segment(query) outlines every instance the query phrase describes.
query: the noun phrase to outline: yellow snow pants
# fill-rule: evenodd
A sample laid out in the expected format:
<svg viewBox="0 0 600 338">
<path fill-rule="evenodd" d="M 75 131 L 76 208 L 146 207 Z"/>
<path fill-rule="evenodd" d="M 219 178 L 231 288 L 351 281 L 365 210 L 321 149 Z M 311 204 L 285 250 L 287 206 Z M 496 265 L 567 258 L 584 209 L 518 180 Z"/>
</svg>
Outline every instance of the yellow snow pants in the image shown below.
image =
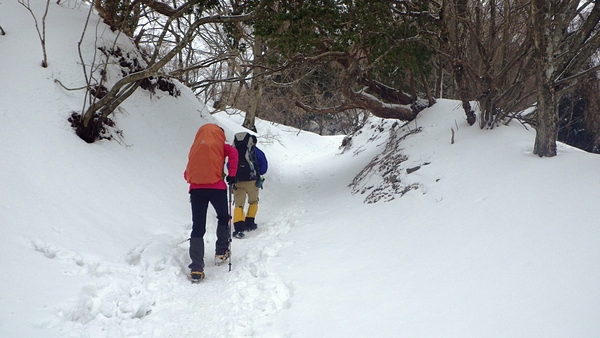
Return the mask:
<svg viewBox="0 0 600 338">
<path fill-rule="evenodd" d="M 233 223 L 244 221 L 246 217 L 255 218 L 258 209 L 259 193 L 259 189 L 256 185 L 256 180 L 250 181 L 241 181 L 236 183 L 236 189 L 233 190 L 234 203 L 235 209 L 234 207 Z M 244 213 L 244 208 L 247 197 L 249 206 L 246 213 Z"/>
</svg>

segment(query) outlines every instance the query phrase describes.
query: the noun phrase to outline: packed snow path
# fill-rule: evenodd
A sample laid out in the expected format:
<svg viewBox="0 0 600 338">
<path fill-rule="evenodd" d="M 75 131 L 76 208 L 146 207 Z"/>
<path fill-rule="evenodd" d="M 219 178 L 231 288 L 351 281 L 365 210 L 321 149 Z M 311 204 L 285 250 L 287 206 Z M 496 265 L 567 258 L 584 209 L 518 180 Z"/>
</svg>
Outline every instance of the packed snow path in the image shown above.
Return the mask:
<svg viewBox="0 0 600 338">
<path fill-rule="evenodd" d="M 317 168 L 323 168 L 322 162 L 335 157 L 341 137 L 333 137 L 322 143 L 322 149 L 305 148 L 300 144 L 285 145 L 281 137 L 271 134 L 270 146 L 287 147 L 289 151 L 268 153 L 270 165 L 257 216 L 258 230 L 251 232 L 243 239 L 232 239 L 232 271 L 228 272 L 228 265 L 215 266 L 213 262 L 216 220 L 213 208 L 209 208 L 206 241 L 205 266 L 206 278 L 199 284 L 191 284 L 188 279 L 189 271 L 188 240 L 192 224 L 183 224 L 171 234 L 159 234 L 152 238 L 141 239 L 139 245 L 130 249 L 122 261 L 89 261 L 74 252 L 59 249 L 40 241 L 34 242 L 35 248 L 49 258 L 56 258 L 74 263 L 74 270 L 67 274 L 87 274 L 94 282 L 84 289 L 78 301 L 63 308 L 60 312 L 63 321 L 54 323 L 70 336 L 144 337 L 263 337 L 276 334 L 269 328 L 276 313 L 290 306 L 294 286 L 276 274 L 270 266 L 282 247 L 291 244 L 280 236 L 290 232 L 303 214 L 310 212 L 312 196 L 318 188 L 327 189 L 313 171 Z M 288 133 L 298 133 L 293 128 Z M 326 176 L 330 173 L 320 172 Z"/>
</svg>

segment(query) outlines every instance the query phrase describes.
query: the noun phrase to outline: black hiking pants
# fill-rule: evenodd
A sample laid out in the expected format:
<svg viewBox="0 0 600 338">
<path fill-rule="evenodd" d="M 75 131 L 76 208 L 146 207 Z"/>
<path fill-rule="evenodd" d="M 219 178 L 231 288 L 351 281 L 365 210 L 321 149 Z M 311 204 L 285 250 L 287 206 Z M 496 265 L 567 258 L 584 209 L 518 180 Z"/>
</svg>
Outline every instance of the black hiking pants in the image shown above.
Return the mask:
<svg viewBox="0 0 600 338">
<path fill-rule="evenodd" d="M 228 226 L 230 217 L 228 209 L 227 190 L 213 189 L 194 189 L 190 191 L 190 198 L 192 213 L 192 228 L 189 253 L 192 262 L 188 267 L 193 271 L 203 271 L 204 267 L 204 244 L 203 237 L 206 231 L 206 219 L 209 202 L 212 205 L 217 215 L 217 239 L 215 247 L 215 254 L 219 255 L 223 255 L 228 248 L 230 233 Z"/>
</svg>

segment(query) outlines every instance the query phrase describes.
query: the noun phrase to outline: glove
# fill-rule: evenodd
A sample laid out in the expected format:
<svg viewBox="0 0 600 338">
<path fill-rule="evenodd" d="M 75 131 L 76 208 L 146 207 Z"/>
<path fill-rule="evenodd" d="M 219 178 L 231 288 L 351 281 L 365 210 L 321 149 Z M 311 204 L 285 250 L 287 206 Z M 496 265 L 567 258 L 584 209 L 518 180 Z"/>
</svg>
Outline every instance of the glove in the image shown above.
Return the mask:
<svg viewBox="0 0 600 338">
<path fill-rule="evenodd" d="M 265 177 L 259 177 L 256 181 L 256 187 L 257 187 L 261 189 L 263 189 L 263 183 L 265 179 L 263 178 Z"/>
<path fill-rule="evenodd" d="M 237 181 L 236 177 L 232 176 L 229 176 L 229 174 L 226 178 L 227 183 L 230 185 L 232 185 L 236 183 Z"/>
</svg>

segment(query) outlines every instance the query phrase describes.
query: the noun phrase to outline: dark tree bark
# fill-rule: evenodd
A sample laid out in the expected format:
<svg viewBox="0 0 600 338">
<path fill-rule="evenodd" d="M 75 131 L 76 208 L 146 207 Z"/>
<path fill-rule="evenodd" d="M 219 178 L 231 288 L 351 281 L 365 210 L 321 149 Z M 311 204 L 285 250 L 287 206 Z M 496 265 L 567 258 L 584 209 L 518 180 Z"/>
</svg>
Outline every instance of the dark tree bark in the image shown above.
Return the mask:
<svg viewBox="0 0 600 338">
<path fill-rule="evenodd" d="M 534 35 L 534 52 L 533 56 L 536 64 L 536 77 L 538 92 L 538 101 L 536 113 L 536 135 L 533 153 L 541 157 L 551 157 L 556 155 L 556 141 L 558 134 L 556 93 L 553 82 L 554 74 L 551 70 L 551 62 L 553 46 L 549 36 L 550 32 L 546 30 L 549 20 L 549 5 L 547 0 L 532 0 L 532 23 Z"/>
<path fill-rule="evenodd" d="M 465 24 L 467 17 L 467 0 L 457 0 L 453 3 L 446 6 L 454 5 L 454 12 L 457 15 L 451 20 L 448 12 L 448 8 L 443 8 L 440 12 L 440 34 L 442 42 L 442 47 L 447 55 L 452 57 L 450 61 L 451 63 L 455 81 L 457 85 L 457 92 L 462 104 L 469 125 L 473 125 L 476 121 L 476 116 L 470 104 L 472 97 L 466 71 L 463 62 L 466 51 L 466 42 L 469 41 Z M 450 38 L 450 26 L 454 29 L 455 40 Z"/>
<path fill-rule="evenodd" d="M 600 69 L 589 61 L 600 46 L 600 35 L 598 31 L 598 24 L 600 20 L 600 2 L 587 2 L 583 7 L 581 2 L 577 0 L 566 1 L 554 0 L 531 0 L 531 20 L 534 38 L 534 58 L 536 66 L 536 74 L 538 101 L 536 112 L 536 138 L 533 152 L 541 157 L 551 157 L 557 155 L 556 144 L 558 137 L 558 103 L 563 94 L 570 90 L 575 86 L 587 75 Z"/>
<path fill-rule="evenodd" d="M 264 85 L 263 83 L 264 79 L 262 72 L 264 71 L 259 67 L 264 64 L 263 59 L 263 38 L 258 36 L 254 38 L 253 53 L 254 57 L 253 62 L 253 73 L 254 75 L 252 79 L 250 94 L 250 101 L 248 109 L 246 111 L 245 118 L 242 126 L 248 129 L 256 132 L 255 121 L 263 93 Z"/>
</svg>

